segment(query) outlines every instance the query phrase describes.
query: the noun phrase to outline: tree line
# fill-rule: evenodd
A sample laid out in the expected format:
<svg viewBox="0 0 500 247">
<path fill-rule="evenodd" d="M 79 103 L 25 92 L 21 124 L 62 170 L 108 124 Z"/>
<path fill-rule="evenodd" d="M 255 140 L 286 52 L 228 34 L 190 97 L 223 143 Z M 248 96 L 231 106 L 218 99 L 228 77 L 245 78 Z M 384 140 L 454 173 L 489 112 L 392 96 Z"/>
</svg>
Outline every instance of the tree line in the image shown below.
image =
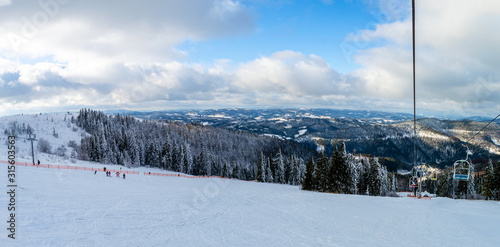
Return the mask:
<svg viewBox="0 0 500 247">
<path fill-rule="evenodd" d="M 300 157 L 308 158 L 317 155 L 315 151 L 295 143 L 275 138 L 237 131 L 216 128 L 194 124 L 184 124 L 168 121 L 141 120 L 131 116 L 107 115 L 102 112 L 86 109 L 82 109 L 75 121 L 78 126 L 90 134 L 83 137 L 78 151 L 79 159 L 103 163 L 119 164 L 130 167 L 146 166 L 153 167 L 195 175 L 212 175 L 249 180 L 256 179 L 259 160 L 262 156 L 271 157 L 279 156 L 278 160 L 286 160 L 290 168 L 300 169 Z M 297 184 L 301 181 L 297 175 L 292 179 L 287 174 L 287 180 L 276 180 L 270 181 Z"/>
<path fill-rule="evenodd" d="M 452 168 L 443 170 L 437 177 L 437 181 L 434 185 L 432 181 L 426 181 L 426 184 L 430 189 L 435 187 L 437 196 L 455 198 L 465 198 L 470 199 L 479 198 L 483 198 L 487 200 L 500 200 L 500 165 L 494 166 L 492 160 L 489 160 L 488 164 L 483 174 L 478 173 L 475 176 L 471 175 L 469 181 L 458 181 L 453 178 L 453 172 Z"/>
<path fill-rule="evenodd" d="M 388 173 L 386 167 L 380 165 L 377 158 L 370 159 L 362 156 L 358 158 L 351 154 L 346 152 L 344 144 L 341 144 L 338 149 L 336 147 L 333 154 L 330 158 L 323 154 L 315 160 L 311 159 L 306 163 L 306 168 L 302 185 L 302 189 L 323 192 L 349 194 L 355 194 L 379 196 L 386 196 L 395 195 L 397 188 L 397 182 L 395 174 Z"/>
<path fill-rule="evenodd" d="M 195 124 L 186 124 L 169 121 L 140 120 L 131 116 L 109 115 L 88 109 L 82 109 L 74 122 L 89 134 L 83 137 L 78 149 L 79 159 L 103 163 L 119 164 L 130 167 L 148 166 L 195 175 L 213 175 L 248 180 L 256 180 L 262 182 L 302 185 L 302 189 L 307 190 L 348 194 L 389 195 L 396 191 L 396 180 L 394 174 L 388 173 L 386 167 L 380 165 L 377 158 L 358 157 L 346 152 L 343 142 L 334 152 L 333 156 L 329 157 L 322 153 L 294 142 L 271 137 Z"/>
</svg>

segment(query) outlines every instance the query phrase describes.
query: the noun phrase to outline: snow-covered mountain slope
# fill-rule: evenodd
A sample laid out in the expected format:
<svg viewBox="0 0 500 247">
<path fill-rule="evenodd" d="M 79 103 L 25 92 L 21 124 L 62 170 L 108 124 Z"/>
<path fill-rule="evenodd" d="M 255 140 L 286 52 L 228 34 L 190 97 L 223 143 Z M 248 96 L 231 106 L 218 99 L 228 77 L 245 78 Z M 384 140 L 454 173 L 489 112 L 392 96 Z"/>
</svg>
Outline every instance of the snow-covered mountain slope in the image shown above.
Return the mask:
<svg viewBox="0 0 500 247">
<path fill-rule="evenodd" d="M 126 179 L 105 176 L 101 171 L 96 174 L 90 171 L 50 169 L 18 166 L 16 170 L 16 240 L 8 238 L 8 228 L 10 194 L 0 192 L 0 218 L 4 227 L 0 234 L 0 246 L 458 246 L 496 246 L 500 203 L 487 201 L 471 201 L 436 198 L 424 201 L 407 198 L 391 198 L 328 194 L 302 191 L 296 186 L 268 184 L 221 179 L 145 176 L 144 172 L 167 172 L 149 168 L 121 168 L 125 170 L 139 171 L 139 175 L 127 175 Z M 38 140 L 45 139 L 52 147 L 52 152 L 62 145 L 67 148 L 63 155 L 39 153 L 35 146 L 35 159 L 40 159 L 43 164 L 68 165 L 120 170 L 120 166 L 105 165 L 71 159 L 72 148 L 67 145 L 72 141 L 79 143 L 81 136 L 87 134 L 71 123 L 72 114 L 19 115 L 0 119 L 0 131 L 11 130 L 12 125 L 17 124 L 19 131 L 16 146 L 16 162 L 31 162 L 31 146 L 23 129 L 23 123 L 34 129 Z M 0 162 L 0 187 L 9 192 L 8 165 Z M 6 134 L 0 134 L 0 160 L 7 160 Z"/>
<path fill-rule="evenodd" d="M 193 110 L 165 112 L 128 112 L 138 118 L 177 121 L 188 123 L 195 123 L 234 130 L 240 130 L 257 134 L 276 137 L 285 140 L 292 140 L 322 150 L 330 156 L 334 149 L 340 142 L 344 142 L 348 151 L 395 159 L 402 163 L 411 164 L 413 160 L 413 116 L 409 114 L 387 113 L 382 112 L 321 109 L 223 109 L 219 110 Z M 484 127 L 486 123 L 467 120 L 446 120 L 431 118 L 420 118 L 417 123 L 418 135 L 417 152 L 418 162 L 427 163 L 441 167 L 450 166 L 458 159 L 464 159 L 466 142 L 474 151 L 473 159 L 495 156 L 500 156 L 498 124 L 494 123 L 475 138 L 470 140 L 472 136 Z M 334 145 L 324 145 L 332 141 Z"/>
<path fill-rule="evenodd" d="M 57 162 L 60 160 L 67 162 L 72 158 L 74 163 L 76 154 L 76 150 L 72 147 L 71 142 L 79 146 L 82 136 L 86 136 L 86 132 L 82 130 L 77 126 L 71 122 L 72 117 L 76 118 L 78 113 L 47 113 L 49 114 L 19 115 L 0 118 L 0 153 L 6 152 L 6 142 L 8 135 L 12 135 L 12 131 L 14 128 L 17 136 L 16 149 L 19 158 L 27 159 L 31 162 L 31 143 L 29 140 L 28 129 L 31 128 L 36 135 L 36 140 L 34 143 L 35 163 L 38 159 L 43 163 Z M 49 145 L 49 153 L 40 152 L 37 146 L 41 140 L 45 140 Z"/>
<path fill-rule="evenodd" d="M 125 179 L 113 177 L 108 179 L 101 171 L 95 175 L 89 171 L 63 170 L 18 166 L 16 170 L 17 177 L 16 240 L 8 238 L 7 221 L 9 214 L 7 207 L 9 194 L 0 193 L 0 216 L 4 226 L 0 238 L 0 246 L 323 246 L 498 246 L 497 228 L 500 221 L 500 203 L 489 201 L 471 201 L 440 198 L 424 200 L 329 194 L 302 191 L 294 186 L 248 182 L 220 179 L 189 179 L 185 178 L 145 176 L 143 171 L 158 171 L 154 169 L 137 168 L 141 175 L 130 175 Z M 7 166 L 0 163 L 0 178 L 7 178 Z M 101 165 L 78 161 L 76 165 L 102 167 Z M 6 189 L 7 179 L 0 179 L 0 186 Z"/>
</svg>

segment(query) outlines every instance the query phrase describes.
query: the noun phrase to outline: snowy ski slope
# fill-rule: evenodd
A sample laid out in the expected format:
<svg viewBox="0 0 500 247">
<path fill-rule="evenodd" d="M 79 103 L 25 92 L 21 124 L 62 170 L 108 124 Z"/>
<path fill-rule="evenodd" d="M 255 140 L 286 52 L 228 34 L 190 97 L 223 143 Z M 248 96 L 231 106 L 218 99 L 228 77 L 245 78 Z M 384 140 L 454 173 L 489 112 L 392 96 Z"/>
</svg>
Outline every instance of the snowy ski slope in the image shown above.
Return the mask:
<svg viewBox="0 0 500 247">
<path fill-rule="evenodd" d="M 7 225 L 8 215 L 7 209 L 8 194 L 0 193 L 0 215 L 3 225 L 0 237 L 0 246 L 498 246 L 499 238 L 497 234 L 500 223 L 500 203 L 488 201 L 471 201 L 436 198 L 429 200 L 419 200 L 408 198 L 391 198 L 327 194 L 303 191 L 293 186 L 249 182 L 220 179 L 194 179 L 171 177 L 143 176 L 144 171 L 159 171 L 155 169 L 140 168 L 140 175 L 130 175 L 125 179 L 105 176 L 103 172 L 96 174 L 90 171 L 62 170 L 18 166 L 16 170 L 18 179 L 16 231 L 16 240 L 8 239 Z M 0 164 L 0 185 L 6 190 L 7 169 L 5 164 Z"/>
<path fill-rule="evenodd" d="M 138 171 L 139 175 L 128 174 L 126 179 L 105 176 L 102 171 L 95 174 L 91 171 L 40 168 L 17 166 L 16 171 L 16 240 L 8 238 L 9 202 L 8 173 L 7 164 L 0 163 L 0 203 L 0 246 L 230 246 L 498 246 L 500 239 L 497 234 L 500 226 L 500 202 L 455 200 L 440 198 L 424 200 L 328 194 L 303 191 L 294 186 L 239 181 L 223 179 L 145 176 L 144 172 L 167 172 L 149 168 L 121 169 Z M 54 149 L 72 140 L 78 143 L 84 133 L 68 121 L 72 115 L 62 114 L 38 114 L 0 118 L 0 160 L 7 160 L 6 136 L 2 132 L 14 121 L 31 125 L 38 137 L 48 140 Z M 80 166 L 102 168 L 101 164 L 79 161 L 70 158 L 72 149 L 68 148 L 65 157 L 35 152 L 36 159 L 40 159 L 43 164 Z M 24 136 L 18 136 L 16 161 L 31 162 L 31 146 Z M 120 170 L 119 166 L 105 165 L 109 169 Z M 54 128 L 60 137 L 53 137 Z"/>
</svg>

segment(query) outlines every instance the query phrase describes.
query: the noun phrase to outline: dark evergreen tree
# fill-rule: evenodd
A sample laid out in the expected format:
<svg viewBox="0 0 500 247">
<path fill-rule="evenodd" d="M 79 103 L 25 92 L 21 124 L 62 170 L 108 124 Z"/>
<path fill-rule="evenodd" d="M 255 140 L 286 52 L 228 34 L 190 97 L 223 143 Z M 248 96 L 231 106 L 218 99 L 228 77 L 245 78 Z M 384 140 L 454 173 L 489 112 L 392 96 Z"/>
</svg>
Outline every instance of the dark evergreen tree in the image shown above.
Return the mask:
<svg viewBox="0 0 500 247">
<path fill-rule="evenodd" d="M 266 159 L 261 151 L 259 158 L 259 162 L 257 166 L 258 167 L 257 170 L 256 180 L 260 182 L 264 182 L 265 181 L 265 177 L 263 173 L 265 168 L 265 164 L 264 162 Z"/>
<path fill-rule="evenodd" d="M 449 196 L 448 191 L 448 183 L 447 174 L 443 173 L 437 176 L 437 191 L 436 195 L 440 197 L 445 197 Z"/>
<path fill-rule="evenodd" d="M 280 149 L 273 161 L 275 168 L 274 178 L 276 183 L 285 183 L 284 175 L 285 171 L 284 161 L 283 156 Z"/>
<path fill-rule="evenodd" d="M 284 166 L 283 179 L 284 179 L 283 183 L 288 184 L 292 184 L 291 181 L 291 174 L 294 160 L 294 156 L 287 157 L 289 158 L 284 159 Z"/>
<path fill-rule="evenodd" d="M 316 168 L 314 174 L 314 178 L 315 190 L 322 192 L 327 192 L 329 189 L 329 169 L 330 167 L 329 162 L 330 164 L 328 157 L 322 153 L 318 159 L 316 161 Z"/>
<path fill-rule="evenodd" d="M 274 178 L 273 173 L 271 169 L 271 166 L 272 162 L 270 156 L 267 160 L 266 167 L 265 177 L 267 182 L 272 183 L 274 182 Z"/>
<path fill-rule="evenodd" d="M 493 192 L 493 197 L 494 195 L 495 200 L 500 200 L 500 161 L 499 163 L 494 169 L 492 183 L 491 187 Z"/>
<path fill-rule="evenodd" d="M 486 200 L 492 199 L 493 195 L 493 185 L 494 177 L 493 164 L 491 159 L 490 159 L 487 167 L 486 168 L 484 177 L 483 175 L 482 191 L 482 195 L 485 196 Z"/>
<path fill-rule="evenodd" d="M 231 178 L 238 179 L 240 179 L 240 166 L 239 164 L 235 164 L 233 167 L 231 174 Z"/>
<path fill-rule="evenodd" d="M 381 185 L 381 180 L 379 174 L 380 165 L 377 161 L 372 161 L 370 169 L 368 179 L 368 187 L 369 195 L 374 196 L 379 196 L 381 193 L 380 189 Z"/>
<path fill-rule="evenodd" d="M 311 158 L 306 164 L 305 173 L 304 178 L 302 182 L 302 189 L 305 190 L 313 190 L 314 188 L 314 173 L 315 167 L 313 159 Z"/>
<path fill-rule="evenodd" d="M 358 193 L 364 195 L 369 194 L 368 186 L 369 180 L 369 176 L 371 168 L 371 166 L 368 158 L 360 158 L 361 160 L 359 175 L 358 188 Z"/>
<path fill-rule="evenodd" d="M 350 193 L 351 183 L 351 172 L 350 168 L 347 163 L 347 154 L 345 149 L 345 145 L 346 144 L 342 143 L 339 147 L 337 155 L 334 157 L 338 172 L 339 188 L 338 188 L 340 193 L 342 193 L 346 194 Z"/>
</svg>

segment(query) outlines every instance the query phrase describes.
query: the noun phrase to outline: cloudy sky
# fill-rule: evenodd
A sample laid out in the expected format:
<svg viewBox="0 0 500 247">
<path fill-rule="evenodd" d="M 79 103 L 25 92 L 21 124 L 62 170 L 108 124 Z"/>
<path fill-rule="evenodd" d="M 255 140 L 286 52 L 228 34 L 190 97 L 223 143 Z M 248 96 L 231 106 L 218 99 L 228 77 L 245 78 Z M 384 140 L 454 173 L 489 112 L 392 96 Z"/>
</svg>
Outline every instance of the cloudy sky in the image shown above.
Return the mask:
<svg viewBox="0 0 500 247">
<path fill-rule="evenodd" d="M 73 110 L 86 107 L 103 110 L 110 109 L 155 110 L 175 109 L 287 107 L 309 107 L 363 109 L 412 113 L 411 2 L 405 0 L 117 0 L 0 0 L 0 115 Z M 417 0 L 417 107 L 420 114 L 448 116 L 496 116 L 500 111 L 500 0 Z"/>
</svg>

